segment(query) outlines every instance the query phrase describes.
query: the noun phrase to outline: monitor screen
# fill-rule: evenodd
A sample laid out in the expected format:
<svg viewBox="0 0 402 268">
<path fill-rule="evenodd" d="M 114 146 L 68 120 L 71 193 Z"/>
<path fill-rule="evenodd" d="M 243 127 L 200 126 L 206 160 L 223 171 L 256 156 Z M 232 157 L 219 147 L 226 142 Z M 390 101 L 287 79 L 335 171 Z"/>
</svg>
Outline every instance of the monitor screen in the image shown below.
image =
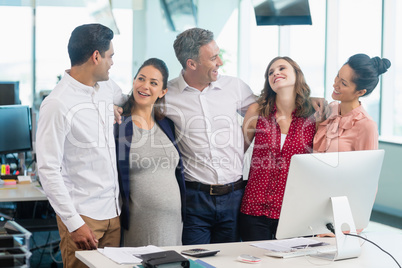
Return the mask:
<svg viewBox="0 0 402 268">
<path fill-rule="evenodd" d="M 10 81 L 0 81 L 0 105 L 8 105 L 19 104 L 21 103 L 19 97 L 19 82 L 17 81 L 12 82 Z"/>
<path fill-rule="evenodd" d="M 256 25 L 312 25 L 312 22 L 308 0 L 253 0 L 254 9 L 256 21 Z"/>
<path fill-rule="evenodd" d="M 328 222 L 334 226 L 337 238 L 346 230 L 356 234 L 356 229 L 363 229 L 368 225 L 376 194 L 385 150 L 367 150 L 362 151 L 305 154 L 301 155 L 294 155 L 291 160 L 276 236 L 277 239 L 316 235 L 330 233 L 327 227 Z M 337 227 L 342 227 L 342 232 L 336 233 Z"/>
<path fill-rule="evenodd" d="M 291 159 L 278 227 L 276 234 L 277 238 L 284 238 L 322 234 L 330 232 L 326 227 L 326 223 L 333 223 L 333 216 L 330 197 L 347 196 L 349 201 L 356 226 L 359 229 L 367 227 L 374 202 L 384 154 L 384 150 L 371 150 L 369 151 L 359 151 L 294 155 Z"/>
<path fill-rule="evenodd" d="M 0 107 L 0 154 L 29 151 L 32 149 L 31 128 L 32 127 L 31 120 L 31 110 L 28 106 L 20 105 L 4 105 Z"/>
</svg>

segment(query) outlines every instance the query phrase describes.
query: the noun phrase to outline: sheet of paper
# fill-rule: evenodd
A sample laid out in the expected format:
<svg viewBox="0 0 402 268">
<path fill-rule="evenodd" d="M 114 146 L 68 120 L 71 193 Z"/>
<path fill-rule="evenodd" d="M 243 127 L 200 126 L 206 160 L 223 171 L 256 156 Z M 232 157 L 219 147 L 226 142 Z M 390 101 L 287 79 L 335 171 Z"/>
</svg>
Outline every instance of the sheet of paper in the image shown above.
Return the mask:
<svg viewBox="0 0 402 268">
<path fill-rule="evenodd" d="M 273 251 L 277 251 L 282 252 L 291 251 L 292 249 L 304 247 L 309 246 L 314 246 L 323 245 L 323 243 L 316 240 L 311 239 L 307 238 L 293 238 L 291 239 L 273 240 L 262 242 L 251 244 L 253 246 Z"/>
<path fill-rule="evenodd" d="M 138 258 L 139 255 L 157 252 L 164 251 L 161 248 L 151 245 L 143 247 L 106 247 L 102 249 L 97 248 L 99 252 L 115 262 L 119 264 L 137 264 L 142 262 L 142 259 Z"/>
</svg>

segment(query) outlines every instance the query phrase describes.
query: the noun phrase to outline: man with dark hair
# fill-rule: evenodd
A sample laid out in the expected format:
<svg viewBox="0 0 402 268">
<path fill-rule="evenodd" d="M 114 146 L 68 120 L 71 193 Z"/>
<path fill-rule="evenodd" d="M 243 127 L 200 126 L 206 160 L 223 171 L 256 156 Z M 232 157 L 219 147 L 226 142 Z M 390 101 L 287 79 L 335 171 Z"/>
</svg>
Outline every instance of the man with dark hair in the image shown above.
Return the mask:
<svg viewBox="0 0 402 268">
<path fill-rule="evenodd" d="M 68 45 L 68 51 L 71 63 L 71 66 L 76 66 L 84 64 L 92 54 L 93 54 L 94 50 L 98 50 L 103 58 L 105 56 L 105 52 L 109 50 L 114 34 L 112 30 L 102 25 L 98 24 L 89 24 L 80 26 L 74 29 L 71 35 Z"/>
<path fill-rule="evenodd" d="M 185 168 L 186 188 L 186 216 L 184 221 L 183 244 L 197 244 L 231 242 L 239 241 L 237 222 L 241 200 L 244 192 L 245 182 L 242 178 L 244 147 L 244 141 L 238 115 L 244 116 L 250 104 L 255 103 L 255 97 L 247 84 L 235 77 L 219 75 L 218 70 L 223 63 L 219 55 L 220 51 L 216 43 L 212 31 L 196 28 L 192 28 L 178 35 L 174 43 L 174 49 L 177 57 L 183 68 L 180 76 L 168 82 L 168 91 L 166 95 L 167 105 L 166 115 L 175 123 L 179 146 L 181 150 Z"/>
<path fill-rule="evenodd" d="M 121 104 L 125 102 L 126 98 L 116 83 L 109 79 L 109 70 L 113 64 L 114 51 L 112 42 L 113 32 L 108 28 L 99 24 L 86 24 L 78 27 L 72 32 L 68 46 L 68 50 L 71 62 L 71 69 L 66 71 L 62 79 L 43 102 L 40 109 L 37 133 L 37 154 L 39 178 L 50 202 L 56 213 L 61 242 L 60 246 L 64 267 L 87 267 L 75 257 L 75 251 L 108 246 L 120 246 L 120 219 L 119 188 L 116 167 L 116 156 L 113 135 L 113 121 L 114 117 L 113 104 Z"/>
</svg>

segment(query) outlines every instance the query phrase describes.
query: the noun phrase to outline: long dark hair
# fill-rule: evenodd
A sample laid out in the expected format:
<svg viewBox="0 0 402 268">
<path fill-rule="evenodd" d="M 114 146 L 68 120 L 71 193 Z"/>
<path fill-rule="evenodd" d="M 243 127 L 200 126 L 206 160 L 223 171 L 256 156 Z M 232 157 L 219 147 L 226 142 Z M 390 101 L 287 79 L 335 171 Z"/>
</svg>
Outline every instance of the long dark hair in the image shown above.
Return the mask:
<svg viewBox="0 0 402 268">
<path fill-rule="evenodd" d="M 287 56 L 273 58 L 269 64 L 264 75 L 265 79 L 264 87 L 261 92 L 260 96 L 257 101 L 259 105 L 259 110 L 261 115 L 267 118 L 272 111 L 276 100 L 276 94 L 271 87 L 269 83 L 269 70 L 273 63 L 280 59 L 287 61 L 293 68 L 295 72 L 296 79 L 295 83 L 296 99 L 295 101 L 296 105 L 296 116 L 301 117 L 307 117 L 314 113 L 310 100 L 310 94 L 311 90 L 305 80 L 304 75 L 301 69 L 297 63 Z"/>
<path fill-rule="evenodd" d="M 168 68 L 166 64 L 163 60 L 156 58 L 150 58 L 144 62 L 138 70 L 134 78 L 135 79 L 140 71 L 147 66 L 153 66 L 161 72 L 163 79 L 163 83 L 162 88 L 165 89 L 167 88 L 167 85 L 169 73 Z M 158 98 L 155 103 L 153 111 L 154 113 L 154 117 L 158 120 L 162 120 L 165 116 L 164 112 L 165 108 L 165 96 L 161 97 L 163 98 Z M 133 90 L 132 90 L 126 103 L 122 106 L 123 110 L 123 114 L 121 115 L 127 116 L 131 115 L 131 111 L 135 104 L 135 102 L 133 94 Z"/>
</svg>

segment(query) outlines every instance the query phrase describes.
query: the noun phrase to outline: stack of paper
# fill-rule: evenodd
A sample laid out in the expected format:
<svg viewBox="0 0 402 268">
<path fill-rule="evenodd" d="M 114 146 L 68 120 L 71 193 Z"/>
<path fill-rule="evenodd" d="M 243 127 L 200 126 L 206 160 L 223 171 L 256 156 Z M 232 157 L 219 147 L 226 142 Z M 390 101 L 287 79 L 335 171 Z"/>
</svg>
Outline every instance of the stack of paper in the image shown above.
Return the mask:
<svg viewBox="0 0 402 268">
<path fill-rule="evenodd" d="M 106 247 L 102 249 L 98 248 L 99 252 L 115 262 L 119 264 L 137 264 L 142 262 L 142 259 L 138 258 L 139 255 L 145 254 L 163 251 L 161 248 L 151 245 L 143 247 Z"/>
</svg>

